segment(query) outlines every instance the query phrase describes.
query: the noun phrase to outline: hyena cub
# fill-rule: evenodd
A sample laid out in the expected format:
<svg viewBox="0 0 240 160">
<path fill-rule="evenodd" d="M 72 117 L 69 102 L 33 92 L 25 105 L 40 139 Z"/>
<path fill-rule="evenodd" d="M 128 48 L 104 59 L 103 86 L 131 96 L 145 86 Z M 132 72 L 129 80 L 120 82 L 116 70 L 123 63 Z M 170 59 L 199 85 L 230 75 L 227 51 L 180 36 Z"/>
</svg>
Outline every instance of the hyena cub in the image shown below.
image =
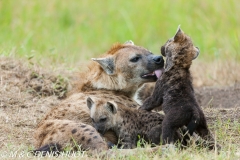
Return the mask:
<svg viewBox="0 0 240 160">
<path fill-rule="evenodd" d="M 108 101 L 100 99 L 93 98 L 87 97 L 87 104 L 90 110 L 90 116 L 93 122 L 93 125 L 99 133 L 103 134 L 110 129 L 114 131 L 119 139 L 120 140 L 119 144 L 123 149 L 131 148 L 135 148 L 137 143 L 138 137 L 139 136 L 148 142 L 150 142 L 153 144 L 160 144 L 160 140 L 162 127 L 162 121 L 164 116 L 156 112 L 150 112 L 142 110 L 139 110 L 135 108 L 128 107 L 123 104 L 119 102 L 113 101 Z M 174 141 L 180 140 L 180 133 L 176 132 L 174 136 Z"/>
<path fill-rule="evenodd" d="M 166 57 L 165 70 L 161 77 L 157 81 L 153 93 L 150 97 L 146 99 L 142 106 L 139 108 L 149 111 L 156 107 L 162 106 L 162 110 L 164 111 L 165 115 L 162 125 L 162 144 L 170 143 L 174 143 L 174 139 L 173 137 L 176 130 L 181 127 L 187 126 L 187 132 L 191 135 L 196 131 L 204 140 L 208 140 L 209 144 L 207 145 L 212 149 L 214 146 L 214 140 L 208 128 L 204 114 L 202 110 L 197 103 L 195 98 L 194 91 L 192 83 L 192 78 L 190 72 L 190 67 L 193 60 L 198 57 L 199 53 L 199 49 L 193 45 L 193 43 L 189 36 L 187 36 L 179 27 L 176 34 L 173 38 L 172 38 L 167 41 L 161 48 L 161 54 Z"/>
</svg>

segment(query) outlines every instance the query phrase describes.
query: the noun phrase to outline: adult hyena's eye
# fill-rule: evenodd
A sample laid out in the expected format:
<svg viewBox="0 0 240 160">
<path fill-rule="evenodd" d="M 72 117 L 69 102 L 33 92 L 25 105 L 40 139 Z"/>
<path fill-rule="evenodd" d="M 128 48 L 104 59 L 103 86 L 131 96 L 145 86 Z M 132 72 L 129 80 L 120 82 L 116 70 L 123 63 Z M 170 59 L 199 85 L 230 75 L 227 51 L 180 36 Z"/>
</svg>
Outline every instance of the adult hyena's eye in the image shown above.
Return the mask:
<svg viewBox="0 0 240 160">
<path fill-rule="evenodd" d="M 91 118 L 92 122 L 95 122 L 93 118 Z"/>
<path fill-rule="evenodd" d="M 138 62 L 139 61 L 141 57 L 137 56 L 132 58 L 129 60 L 132 62 Z"/>
</svg>

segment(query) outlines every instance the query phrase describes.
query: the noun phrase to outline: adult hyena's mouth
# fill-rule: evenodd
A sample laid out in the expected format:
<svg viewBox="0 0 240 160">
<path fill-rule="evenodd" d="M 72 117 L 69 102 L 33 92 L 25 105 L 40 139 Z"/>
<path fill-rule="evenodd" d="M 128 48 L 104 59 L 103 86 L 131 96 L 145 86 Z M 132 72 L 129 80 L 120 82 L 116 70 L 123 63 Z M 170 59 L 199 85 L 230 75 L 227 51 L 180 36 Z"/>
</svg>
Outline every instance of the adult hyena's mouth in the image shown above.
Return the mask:
<svg viewBox="0 0 240 160">
<path fill-rule="evenodd" d="M 152 79 L 152 78 L 156 79 L 160 78 L 163 72 L 163 69 L 159 69 L 157 70 L 153 71 L 155 72 L 145 74 L 140 77 L 147 79 Z"/>
</svg>

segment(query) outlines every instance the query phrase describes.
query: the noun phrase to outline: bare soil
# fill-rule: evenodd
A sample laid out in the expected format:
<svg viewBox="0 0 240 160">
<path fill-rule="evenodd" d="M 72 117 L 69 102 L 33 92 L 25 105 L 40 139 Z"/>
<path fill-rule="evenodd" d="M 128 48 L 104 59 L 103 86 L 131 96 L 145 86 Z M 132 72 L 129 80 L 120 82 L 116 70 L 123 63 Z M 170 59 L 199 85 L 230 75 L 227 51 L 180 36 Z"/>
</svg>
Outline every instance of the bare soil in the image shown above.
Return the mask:
<svg viewBox="0 0 240 160">
<path fill-rule="evenodd" d="M 9 145 L 18 147 L 23 145 L 32 148 L 32 137 L 34 129 L 45 113 L 55 106 L 60 103 L 62 99 L 66 96 L 67 89 L 69 88 L 69 73 L 60 69 L 57 71 L 50 71 L 46 68 L 40 67 L 34 64 L 24 61 L 25 62 L 9 58 L 0 57 L 0 150 L 4 150 L 9 148 Z M 218 128 L 222 125 L 215 122 L 219 120 L 228 121 L 236 123 L 240 123 L 240 84 L 236 84 L 232 86 L 218 88 L 214 87 L 200 87 L 196 88 L 196 96 L 206 115 L 209 124 L 213 126 L 220 125 L 216 127 Z M 239 135 L 240 133 L 240 129 L 235 129 L 233 135 L 235 134 L 234 141 L 239 144 L 240 141 Z"/>
</svg>

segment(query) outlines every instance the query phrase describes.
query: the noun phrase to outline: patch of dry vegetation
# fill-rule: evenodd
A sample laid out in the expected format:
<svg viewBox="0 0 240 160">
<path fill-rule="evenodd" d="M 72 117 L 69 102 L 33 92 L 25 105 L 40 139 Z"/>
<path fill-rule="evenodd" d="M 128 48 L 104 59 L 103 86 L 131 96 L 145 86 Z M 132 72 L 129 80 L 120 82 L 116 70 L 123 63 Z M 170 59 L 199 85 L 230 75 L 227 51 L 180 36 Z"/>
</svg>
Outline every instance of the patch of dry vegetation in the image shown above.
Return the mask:
<svg viewBox="0 0 240 160">
<path fill-rule="evenodd" d="M 4 157 L 4 154 L 18 151 L 18 156 L 22 151 L 24 154 L 24 159 L 39 159 L 35 157 L 26 153 L 32 148 L 32 137 L 34 129 L 45 113 L 53 107 L 60 103 L 66 92 L 69 84 L 67 80 L 70 76 L 70 73 L 65 72 L 61 69 L 55 72 L 47 70 L 48 68 L 41 68 L 34 64 L 30 64 L 27 60 L 22 62 L 14 59 L 1 57 L 0 60 L 0 154 L 4 159 L 13 159 L 8 156 Z M 218 155 L 216 151 L 208 151 L 204 148 L 200 148 L 193 144 L 185 150 L 181 150 L 177 148 L 161 149 L 154 153 L 148 152 L 139 148 L 130 153 L 127 157 L 119 150 L 113 148 L 114 159 L 190 159 L 239 159 L 240 157 L 240 95 L 240 85 L 236 81 L 240 79 L 240 75 L 235 68 L 239 68 L 239 64 L 227 64 L 219 63 L 207 64 L 202 62 L 198 62 L 193 66 L 194 81 L 200 81 L 195 84 L 198 87 L 196 91 L 197 98 L 205 113 L 211 130 L 222 147 Z M 84 159 L 100 159 L 103 157 L 92 157 L 85 154 L 83 156 Z M 215 83 L 220 86 L 232 84 L 230 87 L 214 87 Z M 79 157 L 70 156 L 71 159 L 79 159 Z M 66 155 L 56 159 L 66 159 Z M 49 157 L 45 159 L 53 159 L 53 157 Z M 104 157 L 107 158 L 113 158 L 113 157 Z M 205 76 L 209 74 L 210 76 Z"/>
<path fill-rule="evenodd" d="M 210 62 L 206 62 L 198 60 L 194 61 L 191 67 L 192 74 L 193 76 L 193 80 L 194 86 L 199 87 L 213 86 L 217 87 L 228 86 L 240 83 L 240 73 L 238 69 L 239 67 L 240 69 L 240 63 L 234 60 L 217 60 Z"/>
<path fill-rule="evenodd" d="M 67 79 L 62 78 L 56 73 L 51 73 L 34 65 L 28 65 L 19 61 L 8 58 L 0 58 L 0 149 L 4 149 L 10 144 L 14 146 L 18 146 L 22 144 L 30 145 L 31 143 L 33 130 L 46 111 L 60 102 L 60 98 L 64 97 L 66 93 L 68 85 Z"/>
</svg>

